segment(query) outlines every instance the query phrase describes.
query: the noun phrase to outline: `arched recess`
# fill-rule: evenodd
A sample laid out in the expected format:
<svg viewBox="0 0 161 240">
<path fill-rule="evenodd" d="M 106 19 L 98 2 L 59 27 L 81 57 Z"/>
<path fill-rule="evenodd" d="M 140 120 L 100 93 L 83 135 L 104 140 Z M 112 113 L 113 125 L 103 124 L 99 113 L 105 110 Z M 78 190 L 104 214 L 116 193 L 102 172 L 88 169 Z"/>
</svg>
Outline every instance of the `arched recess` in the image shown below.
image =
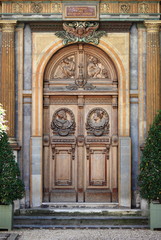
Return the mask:
<svg viewBox="0 0 161 240">
<path fill-rule="evenodd" d="M 61 51 L 64 51 L 64 54 L 66 58 L 70 57 L 71 51 L 68 51 L 69 48 L 78 48 L 78 45 L 72 45 L 62 49 L 62 45 L 60 41 L 49 48 L 42 57 L 39 62 L 37 66 L 33 72 L 33 109 L 32 113 L 33 118 L 32 127 L 32 143 L 35 138 L 40 138 L 42 141 L 43 133 L 43 80 L 45 80 L 44 96 L 45 100 L 44 105 L 47 110 L 48 107 L 49 99 L 47 91 L 49 80 L 52 80 L 53 78 L 54 67 L 57 69 L 61 61 Z M 109 79 L 111 84 L 117 85 L 117 79 L 126 82 L 126 77 L 124 68 L 123 64 L 118 55 L 113 49 L 105 43 L 102 40 L 97 48 L 91 45 L 88 45 L 88 53 L 91 53 L 93 57 L 96 57 L 103 66 L 108 66 L 108 77 L 105 79 Z M 39 180 L 35 179 L 32 171 L 31 180 L 32 185 L 32 205 L 34 206 L 41 205 L 37 203 L 41 203 L 43 195 L 42 182 L 42 168 L 43 150 L 41 147 L 40 152 L 40 159 L 39 166 L 40 164 Z M 83 185 L 82 180 L 77 178 L 74 182 L 77 182 L 77 191 L 76 195 L 71 193 L 70 199 L 79 199 L 79 201 L 83 201 L 84 197 L 81 192 L 82 192 Z M 116 159 L 117 151 L 117 133 L 115 134 L 117 131 L 117 124 L 115 124 L 116 128 L 111 136 L 111 140 L 113 143 L 113 149 L 111 153 Z M 51 182 L 48 182 L 45 187 L 45 191 L 47 191 L 46 197 L 46 201 L 51 200 L 51 197 L 55 201 L 54 197 L 49 196 L 49 192 L 51 189 Z M 117 97 L 113 97 L 118 95 L 115 90 L 115 94 L 108 94 L 112 97 L 111 103 L 114 108 L 117 107 Z M 49 138 L 48 134 L 45 134 L 44 143 L 40 141 L 39 145 L 49 147 Z M 115 191 L 118 187 L 112 189 L 112 184 L 117 185 L 116 174 L 117 176 L 117 170 L 115 173 L 115 179 L 110 179 L 111 191 Z M 111 200 L 112 196 L 115 202 L 118 196 L 112 195 L 108 195 L 106 192 L 106 198 Z M 90 84 L 98 86 L 97 79 L 88 80 Z M 34 186 L 38 181 L 40 189 L 37 190 L 35 196 L 34 190 Z M 34 165 L 35 154 L 32 150 L 32 165 Z M 80 109 L 82 109 L 82 97 L 79 97 L 78 103 L 80 103 Z M 121 99 L 126 98 L 126 96 L 124 96 L 125 92 L 120 91 Z M 93 198 L 93 195 L 86 193 L 86 198 L 88 199 Z M 101 91 L 104 91 L 100 88 L 96 95 L 101 95 Z M 78 70 L 75 76 L 79 78 L 80 74 Z M 48 161 L 46 164 L 46 168 L 51 167 Z M 53 67 L 53 63 L 55 56 L 57 60 Z M 73 82 L 69 82 L 69 86 L 73 84 Z M 49 150 L 47 154 L 51 154 L 50 150 Z M 102 55 L 100 60 L 99 53 Z M 33 150 L 35 142 L 32 145 Z M 93 49 L 97 49 L 97 51 L 93 51 Z M 79 51 L 82 51 L 81 46 Z M 113 165 L 112 168 L 117 167 Z M 49 129 L 49 125 L 48 127 L 45 129 Z M 76 58 L 79 57 L 75 55 Z M 79 153 L 79 150 L 76 152 Z M 56 95 L 60 95 L 60 91 L 59 94 Z M 100 50 L 103 49 L 104 51 Z M 51 90 L 52 92 L 52 85 Z M 103 151 L 104 149 L 100 150 Z M 71 150 L 72 153 L 72 147 Z"/>
</svg>

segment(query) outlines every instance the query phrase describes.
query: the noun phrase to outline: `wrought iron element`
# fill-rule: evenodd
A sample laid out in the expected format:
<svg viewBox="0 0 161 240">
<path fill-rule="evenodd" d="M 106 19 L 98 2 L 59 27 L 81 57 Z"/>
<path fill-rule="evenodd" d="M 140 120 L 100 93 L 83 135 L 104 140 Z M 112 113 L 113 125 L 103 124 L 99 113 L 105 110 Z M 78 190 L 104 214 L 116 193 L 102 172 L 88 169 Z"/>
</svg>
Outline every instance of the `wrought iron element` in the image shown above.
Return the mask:
<svg viewBox="0 0 161 240">
<path fill-rule="evenodd" d="M 66 31 L 59 31 L 55 32 L 55 35 L 58 37 L 63 39 L 63 44 L 66 45 L 71 42 L 78 42 L 93 43 L 97 45 L 99 44 L 99 40 L 102 36 L 108 34 L 104 31 L 95 31 L 98 29 L 99 25 L 98 23 L 86 22 L 72 22 L 70 23 L 63 23 L 63 29 Z"/>
<path fill-rule="evenodd" d="M 56 110 L 53 116 L 51 124 L 51 129 L 53 130 L 53 134 L 60 135 L 60 136 L 64 136 L 73 135 L 75 131 L 75 125 L 76 127 L 75 118 L 73 113 L 70 109 L 66 108 L 61 108 L 57 110 Z"/>
<path fill-rule="evenodd" d="M 66 86 L 67 89 L 72 90 L 78 90 L 80 88 L 86 90 L 90 90 L 95 88 L 95 86 L 91 85 L 93 84 L 88 83 L 86 79 L 84 79 L 83 74 L 83 65 L 81 64 L 77 67 L 79 67 L 79 75 L 77 79 L 76 79 L 74 84 L 70 84 L 69 86 Z"/>
<path fill-rule="evenodd" d="M 100 136 L 109 134 L 109 116 L 107 112 L 102 108 L 94 108 L 88 113 L 86 126 L 87 134 L 89 135 Z"/>
</svg>

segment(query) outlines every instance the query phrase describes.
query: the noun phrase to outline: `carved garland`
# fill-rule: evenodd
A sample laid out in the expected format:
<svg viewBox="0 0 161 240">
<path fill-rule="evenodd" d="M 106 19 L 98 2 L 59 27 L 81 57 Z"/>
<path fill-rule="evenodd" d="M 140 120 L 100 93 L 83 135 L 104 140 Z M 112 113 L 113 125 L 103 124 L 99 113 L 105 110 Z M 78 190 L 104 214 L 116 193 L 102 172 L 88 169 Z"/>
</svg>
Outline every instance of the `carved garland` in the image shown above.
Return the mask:
<svg viewBox="0 0 161 240">
<path fill-rule="evenodd" d="M 97 45 L 99 43 L 99 39 L 104 35 L 106 35 L 106 32 L 104 31 L 95 31 L 98 29 L 99 25 L 98 23 L 86 22 L 73 22 L 71 23 L 63 23 L 63 29 L 66 31 L 58 31 L 54 34 L 58 37 L 63 39 L 63 44 L 66 45 L 71 42 L 78 42 L 93 43 Z"/>
<path fill-rule="evenodd" d="M 75 131 L 75 126 L 76 126 L 75 122 L 75 118 L 73 112 L 67 108 L 61 108 L 57 110 L 56 110 L 53 116 L 51 124 L 51 129 L 52 129 L 54 134 L 59 135 L 63 137 L 64 136 L 73 135 Z"/>
</svg>

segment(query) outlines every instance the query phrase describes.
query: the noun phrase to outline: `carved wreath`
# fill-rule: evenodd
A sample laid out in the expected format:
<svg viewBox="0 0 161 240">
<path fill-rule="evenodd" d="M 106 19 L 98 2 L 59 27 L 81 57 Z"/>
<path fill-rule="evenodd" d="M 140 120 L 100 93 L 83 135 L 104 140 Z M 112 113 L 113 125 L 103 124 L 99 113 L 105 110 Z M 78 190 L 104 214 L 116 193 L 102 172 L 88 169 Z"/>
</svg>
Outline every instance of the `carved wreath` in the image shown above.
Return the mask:
<svg viewBox="0 0 161 240">
<path fill-rule="evenodd" d="M 64 136 L 73 135 L 74 133 L 76 124 L 75 123 L 75 118 L 73 113 L 70 109 L 66 108 L 61 108 L 57 110 L 56 110 L 54 114 L 53 115 L 51 125 L 51 129 L 53 130 L 53 134 L 60 135 L 60 136 Z"/>
<path fill-rule="evenodd" d="M 109 132 L 109 116 L 107 112 L 102 108 L 94 108 L 88 113 L 86 126 L 87 134 L 89 135 L 93 135 L 98 136 L 107 135 Z"/>
</svg>

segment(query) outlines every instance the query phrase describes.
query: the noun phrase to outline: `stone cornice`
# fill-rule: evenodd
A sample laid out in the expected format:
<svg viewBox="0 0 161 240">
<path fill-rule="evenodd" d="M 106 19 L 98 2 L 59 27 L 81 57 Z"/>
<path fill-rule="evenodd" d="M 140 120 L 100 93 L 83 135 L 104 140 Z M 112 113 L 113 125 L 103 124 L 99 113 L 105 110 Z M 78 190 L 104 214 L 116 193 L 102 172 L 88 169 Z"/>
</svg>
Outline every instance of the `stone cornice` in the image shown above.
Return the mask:
<svg viewBox="0 0 161 240">
<path fill-rule="evenodd" d="M 99 30 L 102 31 L 106 31 L 107 33 L 112 32 L 129 32 L 132 24 L 131 22 L 99 22 Z M 33 22 L 31 23 L 30 24 L 31 28 L 33 32 L 41 32 L 41 31 L 45 32 L 49 32 L 62 31 L 63 29 L 63 22 L 54 22 L 54 25 L 53 22 L 47 22 L 49 23 L 41 22 Z"/>
</svg>

